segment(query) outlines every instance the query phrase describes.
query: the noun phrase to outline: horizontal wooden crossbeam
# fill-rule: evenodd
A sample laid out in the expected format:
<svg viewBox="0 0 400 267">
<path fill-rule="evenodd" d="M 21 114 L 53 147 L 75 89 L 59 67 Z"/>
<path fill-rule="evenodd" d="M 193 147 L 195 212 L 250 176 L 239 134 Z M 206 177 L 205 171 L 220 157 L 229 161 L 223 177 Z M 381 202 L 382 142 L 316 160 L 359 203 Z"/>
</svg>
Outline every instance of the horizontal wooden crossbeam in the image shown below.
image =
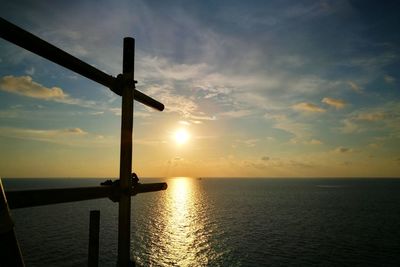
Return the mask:
<svg viewBox="0 0 400 267">
<path fill-rule="evenodd" d="M 24 208 L 29 207 L 38 206 L 61 203 L 78 201 L 105 198 L 109 198 L 113 200 L 118 200 L 120 189 L 119 185 L 105 185 L 101 186 L 89 187 L 67 188 L 46 189 L 13 191 L 7 191 L 5 192 L 8 204 L 10 209 Z M 141 184 L 139 183 L 133 187 L 129 194 L 132 196 L 142 193 L 166 190 L 168 184 L 164 183 L 155 183 Z"/>
<path fill-rule="evenodd" d="M 121 96 L 122 92 L 121 86 L 124 84 L 120 82 L 122 77 L 116 77 L 109 75 L 98 69 L 84 62 L 68 53 L 36 36 L 13 24 L 2 18 L 0 18 L 0 37 L 10 42 L 60 65 L 109 88 L 115 93 Z M 131 86 L 134 91 L 134 99 L 148 106 L 161 111 L 164 109 L 164 105 L 156 100 L 135 89 L 133 80 Z"/>
</svg>

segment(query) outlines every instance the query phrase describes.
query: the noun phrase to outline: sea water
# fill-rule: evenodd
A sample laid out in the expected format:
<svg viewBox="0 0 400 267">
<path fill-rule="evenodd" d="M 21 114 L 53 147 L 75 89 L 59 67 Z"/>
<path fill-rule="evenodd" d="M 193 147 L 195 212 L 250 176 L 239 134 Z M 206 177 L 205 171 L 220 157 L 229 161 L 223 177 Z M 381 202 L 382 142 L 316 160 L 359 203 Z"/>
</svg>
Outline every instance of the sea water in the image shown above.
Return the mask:
<svg viewBox="0 0 400 267">
<path fill-rule="evenodd" d="M 231 178 L 182 178 L 142 179 L 142 183 L 166 181 L 169 188 L 165 191 L 141 194 L 132 198 L 131 254 L 138 266 L 400 266 L 400 179 L 335 179 Z M 117 254 L 117 233 L 118 205 L 107 199 L 85 201 L 11 210 L 26 266 L 83 266 L 87 265 L 89 210 L 99 209 L 101 213 L 100 232 L 100 266 L 115 266 Z M 87 186 L 99 185 L 104 179 L 2 179 L 7 190 Z"/>
</svg>

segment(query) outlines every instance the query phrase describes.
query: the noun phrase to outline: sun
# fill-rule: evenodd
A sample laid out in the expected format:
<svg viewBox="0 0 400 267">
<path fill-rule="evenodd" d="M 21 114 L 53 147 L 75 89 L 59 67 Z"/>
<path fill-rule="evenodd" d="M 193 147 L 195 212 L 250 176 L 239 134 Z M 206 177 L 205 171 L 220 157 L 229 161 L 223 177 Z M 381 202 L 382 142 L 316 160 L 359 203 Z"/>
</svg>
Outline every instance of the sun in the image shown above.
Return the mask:
<svg viewBox="0 0 400 267">
<path fill-rule="evenodd" d="M 188 131 L 185 129 L 180 129 L 176 131 L 174 135 L 175 142 L 180 145 L 187 143 L 190 137 Z"/>
</svg>

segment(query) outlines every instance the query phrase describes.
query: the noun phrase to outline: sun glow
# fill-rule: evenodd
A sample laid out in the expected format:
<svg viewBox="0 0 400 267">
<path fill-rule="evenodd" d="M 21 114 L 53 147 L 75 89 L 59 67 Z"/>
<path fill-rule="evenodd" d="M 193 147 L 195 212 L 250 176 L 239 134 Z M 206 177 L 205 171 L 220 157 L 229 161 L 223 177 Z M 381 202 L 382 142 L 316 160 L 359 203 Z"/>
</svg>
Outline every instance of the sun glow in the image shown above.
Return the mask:
<svg viewBox="0 0 400 267">
<path fill-rule="evenodd" d="M 185 129 L 180 129 L 175 132 L 174 137 L 175 142 L 180 145 L 187 143 L 188 139 L 189 141 L 190 136 L 187 130 Z"/>
</svg>

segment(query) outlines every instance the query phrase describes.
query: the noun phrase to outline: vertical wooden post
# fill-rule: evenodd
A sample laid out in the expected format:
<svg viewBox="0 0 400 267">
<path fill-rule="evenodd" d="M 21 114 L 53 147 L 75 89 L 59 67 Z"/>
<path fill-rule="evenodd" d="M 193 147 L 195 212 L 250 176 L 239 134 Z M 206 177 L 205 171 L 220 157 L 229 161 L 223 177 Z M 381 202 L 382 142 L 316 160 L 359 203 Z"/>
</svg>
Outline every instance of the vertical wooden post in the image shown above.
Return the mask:
<svg viewBox="0 0 400 267">
<path fill-rule="evenodd" d="M 12 221 L 5 193 L 3 187 L 2 182 L 0 177 L 0 266 L 24 266 L 24 264 L 20 248 L 15 234 L 13 221 Z"/>
<path fill-rule="evenodd" d="M 91 210 L 90 213 L 89 234 L 89 238 L 88 259 L 88 266 L 91 267 L 97 267 L 99 262 L 99 241 L 100 219 L 100 210 Z"/>
<path fill-rule="evenodd" d="M 121 130 L 120 167 L 120 189 L 121 191 L 119 203 L 118 234 L 118 266 L 123 267 L 131 266 L 130 253 L 130 235 L 131 213 L 131 199 L 130 192 L 132 185 L 131 172 L 132 174 L 132 143 L 133 117 L 134 65 L 135 42 L 134 38 L 124 37 L 123 60 L 123 70 L 122 107 Z"/>
</svg>

